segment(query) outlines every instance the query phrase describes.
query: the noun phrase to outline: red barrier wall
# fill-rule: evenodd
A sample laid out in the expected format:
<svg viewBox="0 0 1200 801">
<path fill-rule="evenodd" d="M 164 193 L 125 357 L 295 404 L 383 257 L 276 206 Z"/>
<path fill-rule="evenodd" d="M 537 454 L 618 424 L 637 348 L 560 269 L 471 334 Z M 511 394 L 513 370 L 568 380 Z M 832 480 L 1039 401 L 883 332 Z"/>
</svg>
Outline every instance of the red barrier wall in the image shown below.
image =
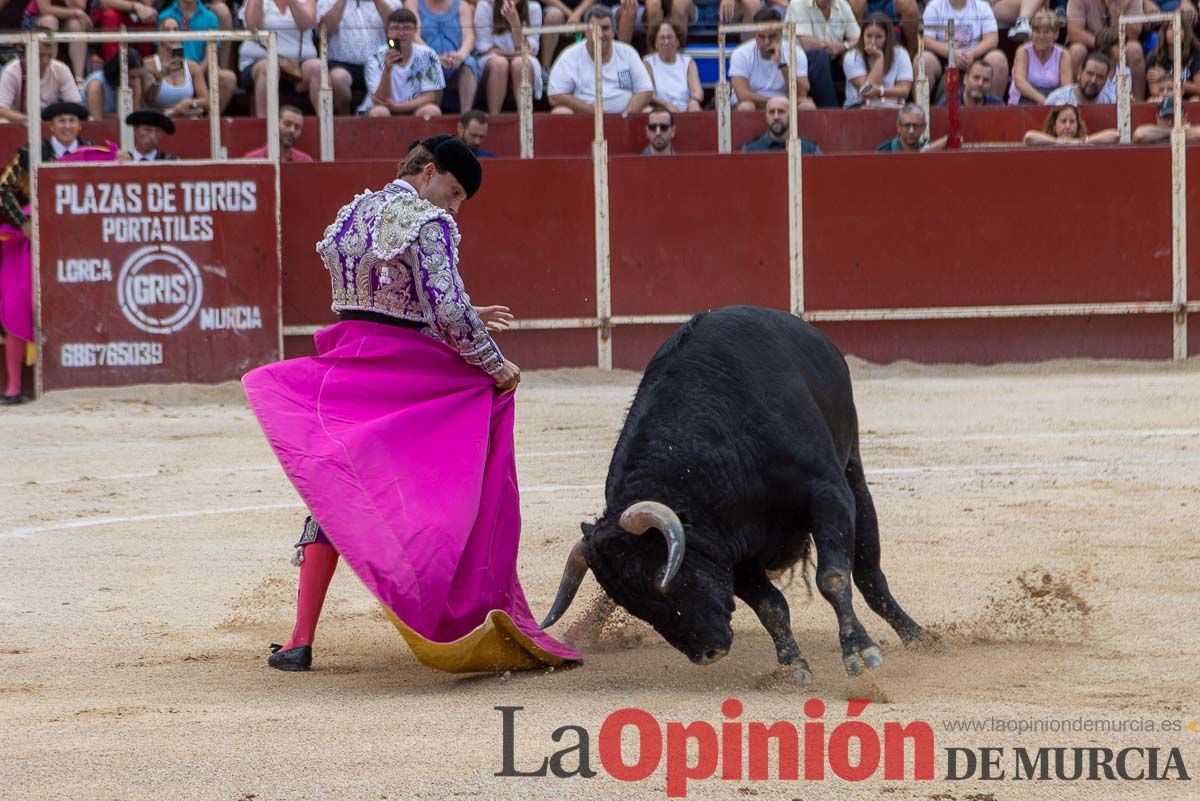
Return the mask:
<svg viewBox="0 0 1200 801">
<path fill-rule="evenodd" d="M 905 156 L 841 155 L 804 161 L 806 304 L 812 310 L 868 308 L 1170 300 L 1170 160 L 1166 148 L 1098 148 L 1083 150 L 1026 150 Z M 614 156 L 609 163 L 613 314 L 678 314 L 733 303 L 753 303 L 783 308 L 788 305 L 786 160 L 783 154 L 681 155 L 669 160 Z M 595 315 L 591 162 L 580 157 L 526 161 L 500 159 L 487 163 L 485 187 L 461 212 L 463 276 L 477 303 L 507 302 L 522 317 L 589 317 Z M 995 362 L 1072 356 L 1168 358 L 1172 350 L 1169 314 L 1038 319 L 822 324 L 847 352 L 878 361 L 898 360 Z M 311 248 L 341 204 L 365 185 L 382 185 L 391 175 L 377 164 L 293 165 L 283 170 L 286 325 L 327 323 L 327 279 Z M 529 367 L 596 364 L 594 330 L 507 333 L 500 342 L 511 357 Z M 614 364 L 640 369 L 673 327 L 637 325 L 614 328 Z M 1200 276 L 1193 258 L 1192 297 L 1200 297 Z M 1199 172 L 1193 179 L 1193 208 L 1200 207 Z"/>
<path fill-rule="evenodd" d="M 529 162 L 501 159 L 488 162 L 486 187 L 462 209 L 457 219 L 464 239 L 460 247 L 463 278 L 475 304 L 508 304 L 523 318 L 595 316 L 594 215 L 591 160 L 545 158 Z M 288 165 L 281 170 L 281 216 L 286 222 L 283 235 L 284 325 L 321 325 L 335 320 L 329 306 L 330 280 L 313 248 L 342 205 L 366 187 L 380 187 L 395 176 L 395 166 L 382 162 L 338 162 L 334 164 Z M 564 330 L 510 333 L 501 342 L 507 356 L 517 362 L 546 367 L 595 363 L 596 332 Z M 288 355 L 303 353 L 311 346 L 307 337 L 287 337 Z"/>
<path fill-rule="evenodd" d="M 335 119 L 335 152 L 338 160 L 400 159 L 410 141 L 439 133 L 455 133 L 458 118 L 447 116 L 427 121 L 407 117 L 383 120 L 349 117 Z M 880 143 L 896 135 L 896 111 L 886 110 L 826 110 L 800 113 L 799 132 L 818 143 L 826 153 L 871 151 Z M 1040 129 L 1048 111 L 1040 106 L 986 108 L 962 113 L 962 129 L 965 142 L 1019 142 L 1026 130 Z M 590 155 L 594 123 L 590 116 L 570 117 L 543 113 L 534 116 L 535 151 L 538 156 Z M 716 115 L 712 111 L 676 115 L 677 130 L 675 146 L 679 153 L 716 152 Z M 646 145 L 645 118 L 639 114 L 629 118 L 609 114 L 605 120 L 605 132 L 612 155 L 639 153 Z M 207 158 L 210 150 L 207 120 L 177 121 L 177 135 L 164 138 L 163 149 L 186 158 Z M 222 121 L 222 141 L 233 159 L 265 142 L 265 120 L 226 117 Z M 485 148 L 500 156 L 519 156 L 519 133 L 515 114 L 494 115 Z M 732 142 L 734 151 L 765 131 L 765 119 L 760 112 L 739 112 L 732 115 Z M 1089 130 L 1116 127 L 1115 105 L 1085 107 L 1084 118 Z M 26 141 L 25 127 L 0 123 L 0 154 L 9 154 Z M 119 138 L 115 120 L 85 123 L 83 135 L 95 141 Z M 315 158 L 319 155 L 317 119 L 308 117 L 297 146 Z M 1133 106 L 1133 125 L 1154 121 L 1152 103 Z M 945 108 L 932 110 L 932 133 L 935 138 L 945 133 Z"/>
</svg>

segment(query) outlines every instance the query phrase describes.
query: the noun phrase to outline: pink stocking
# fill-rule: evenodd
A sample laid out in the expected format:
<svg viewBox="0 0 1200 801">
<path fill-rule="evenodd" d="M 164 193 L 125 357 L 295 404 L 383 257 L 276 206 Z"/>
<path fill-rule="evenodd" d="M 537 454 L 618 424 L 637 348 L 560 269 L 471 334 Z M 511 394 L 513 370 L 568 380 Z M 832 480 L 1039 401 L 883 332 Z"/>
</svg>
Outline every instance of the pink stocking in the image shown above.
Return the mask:
<svg viewBox="0 0 1200 801">
<path fill-rule="evenodd" d="M 5 360 L 7 375 L 7 382 L 5 392 L 5 396 L 12 396 L 21 394 L 21 375 L 23 360 L 26 349 L 26 342 L 7 331 L 5 338 Z"/>
<path fill-rule="evenodd" d="M 300 571 L 296 623 L 292 637 L 281 649 L 285 651 L 293 648 L 312 644 L 327 590 L 337 565 L 339 553 L 331 544 L 316 542 L 304 546 L 303 560 L 300 566 Z"/>
</svg>

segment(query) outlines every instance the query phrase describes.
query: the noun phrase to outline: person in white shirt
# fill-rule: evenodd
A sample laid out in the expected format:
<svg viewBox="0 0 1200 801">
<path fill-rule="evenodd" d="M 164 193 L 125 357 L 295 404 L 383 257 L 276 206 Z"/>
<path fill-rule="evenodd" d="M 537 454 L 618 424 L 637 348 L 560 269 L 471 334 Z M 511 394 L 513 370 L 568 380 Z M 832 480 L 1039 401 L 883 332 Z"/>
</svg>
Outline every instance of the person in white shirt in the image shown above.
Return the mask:
<svg viewBox="0 0 1200 801">
<path fill-rule="evenodd" d="M 305 93 L 311 84 L 320 80 L 321 65 L 312 36 L 312 30 L 316 21 L 316 0 L 247 0 L 241 14 L 246 29 L 272 31 L 276 32 L 281 81 L 293 82 L 295 92 Z M 266 94 L 266 48 L 258 42 L 251 40 L 242 43 L 238 51 L 239 67 L 243 88 L 253 88 L 255 117 L 265 117 L 267 113 Z"/>
<path fill-rule="evenodd" d="M 864 21 L 860 40 L 844 56 L 846 108 L 887 105 L 902 106 L 911 93 L 914 80 L 911 60 L 908 51 L 895 43 L 893 22 L 883 12 L 871 12 Z"/>
<path fill-rule="evenodd" d="M 425 119 L 441 114 L 440 101 L 445 81 L 440 59 L 432 48 L 415 42 L 418 24 L 416 15 L 408 9 L 400 8 L 389 15 L 386 29 L 388 43 L 375 52 L 366 64 L 365 71 L 368 94 L 359 108 L 358 113 L 374 117 L 384 117 L 396 115 L 411 115 Z"/>
<path fill-rule="evenodd" d="M 732 100 L 739 111 L 764 110 L 769 99 L 787 95 L 786 76 L 790 75 L 789 64 L 794 61 L 797 102 L 799 108 L 816 108 L 813 102 L 808 96 L 807 59 L 798 42 L 794 59 L 790 59 L 784 51 L 781 31 L 777 29 L 757 31 L 754 40 L 745 42 L 736 49 L 730 59 L 729 76 L 733 91 Z M 763 8 L 754 17 L 754 22 L 778 22 L 778 18 L 770 8 Z"/>
<path fill-rule="evenodd" d="M 837 95 L 834 85 L 834 68 L 859 39 L 861 30 L 852 8 L 846 0 L 790 0 L 784 21 L 797 23 L 797 36 L 806 55 L 811 97 L 818 107 L 837 107 Z"/>
<path fill-rule="evenodd" d="M 385 28 L 388 16 L 401 5 L 401 0 L 317 0 L 317 21 L 326 28 L 328 39 L 329 78 L 335 114 L 350 114 L 352 91 L 366 92 L 365 65 L 370 56 L 386 44 Z M 314 81 L 309 87 L 309 96 L 314 109 L 319 108 L 320 81 Z"/>
<path fill-rule="evenodd" d="M 493 0 L 478 0 L 474 19 L 475 25 L 477 59 L 480 66 L 485 92 L 488 114 L 500 114 L 511 84 L 513 101 L 519 97 L 519 89 L 522 83 L 522 58 L 519 48 L 521 37 L 525 38 L 527 53 L 524 64 L 524 71 L 531 86 L 534 98 L 541 98 L 543 90 L 543 78 L 537 58 L 541 42 L 537 35 L 525 35 L 524 28 L 542 25 L 542 9 L 539 3 L 526 0 L 499 0 L 499 5 L 494 5 Z"/>
<path fill-rule="evenodd" d="M 1009 77 L 1009 66 L 1006 55 L 998 49 L 999 36 L 997 22 L 991 6 L 984 0 L 930 0 L 924 9 L 923 21 L 926 26 L 924 59 L 926 75 L 932 92 L 941 80 L 948 53 L 945 30 L 933 30 L 928 26 L 942 26 L 954 20 L 955 56 L 956 66 L 964 74 L 974 60 L 983 59 L 992 69 L 992 87 L 1007 87 Z"/>
<path fill-rule="evenodd" d="M 700 111 L 703 98 L 703 90 L 698 74 L 698 69 L 692 57 L 679 53 L 680 41 L 680 31 L 672 22 L 664 21 L 659 24 L 654 38 L 655 52 L 645 58 L 644 62 L 655 88 L 654 96 L 651 107 L 656 103 L 675 112 Z"/>
<path fill-rule="evenodd" d="M 620 113 L 627 115 L 642 111 L 653 96 L 654 86 L 644 65 L 636 50 L 627 44 L 615 42 L 612 12 L 606 5 L 593 5 L 584 13 L 583 22 L 597 25 L 600 30 L 601 46 L 603 110 L 607 113 Z M 553 65 L 549 76 L 548 97 L 553 113 L 561 114 L 580 113 L 593 113 L 596 100 L 595 66 L 591 34 L 586 34 L 584 41 L 566 48 Z"/>
</svg>

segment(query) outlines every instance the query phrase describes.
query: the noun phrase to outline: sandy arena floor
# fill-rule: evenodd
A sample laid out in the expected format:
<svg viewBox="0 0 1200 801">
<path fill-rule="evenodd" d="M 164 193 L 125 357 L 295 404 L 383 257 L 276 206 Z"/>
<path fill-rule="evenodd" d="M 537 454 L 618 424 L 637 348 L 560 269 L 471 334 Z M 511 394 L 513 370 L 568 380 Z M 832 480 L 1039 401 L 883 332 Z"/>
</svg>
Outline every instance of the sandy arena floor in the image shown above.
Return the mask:
<svg viewBox="0 0 1200 801">
<path fill-rule="evenodd" d="M 662 720 L 721 722 L 720 704 L 730 696 L 745 702 L 743 721 L 805 720 L 800 705 L 814 694 L 829 703 L 828 728 L 844 720 L 846 698 L 869 696 L 868 722 L 928 720 L 937 737 L 937 782 L 694 781 L 689 798 L 802 800 L 857 798 L 972 800 L 1200 797 L 1200 735 L 1185 726 L 1200 716 L 1197 674 L 1200 654 L 1200 362 L 1188 365 L 1058 362 L 1029 367 L 947 368 L 854 365 L 866 465 L 881 519 L 885 569 L 896 595 L 916 619 L 944 634 L 940 651 L 908 652 L 860 600 L 856 606 L 888 660 L 869 680 L 851 680 L 842 671 L 832 610 L 797 581 L 787 590 L 798 642 L 818 675 L 815 686 L 797 689 L 775 674 L 771 642 L 749 611 L 738 608 L 734 652 L 710 668 L 695 667 L 638 621 L 615 619 L 598 632 L 588 620 L 597 585 L 590 579 L 563 624 L 588 657 L 580 669 L 456 678 L 419 667 L 365 589 L 343 565 L 335 579 L 317 642 L 317 671 L 285 675 L 265 668 L 266 645 L 290 633 L 297 571 L 286 562 L 304 515 L 234 384 L 66 392 L 5 412 L 0 547 L 0 784 L 6 799 L 540 799 L 577 798 L 665 799 L 664 771 L 636 785 L 610 779 L 495 778 L 502 761 L 500 705 L 519 705 L 517 765 L 527 769 L 555 750 L 550 731 L 571 723 L 591 731 L 591 767 L 600 771 L 596 740 L 604 717 L 623 706 L 642 706 Z M 521 567 L 526 593 L 539 616 L 548 607 L 579 522 L 600 512 L 606 464 L 638 376 L 584 371 L 531 372 L 521 388 L 517 434 L 525 520 Z M 1128 745 L 1179 747 L 1193 782 L 946 782 L 944 748 Z M 1155 733 L 954 733 L 946 722 L 976 718 L 1151 720 L 1185 728 Z"/>
</svg>

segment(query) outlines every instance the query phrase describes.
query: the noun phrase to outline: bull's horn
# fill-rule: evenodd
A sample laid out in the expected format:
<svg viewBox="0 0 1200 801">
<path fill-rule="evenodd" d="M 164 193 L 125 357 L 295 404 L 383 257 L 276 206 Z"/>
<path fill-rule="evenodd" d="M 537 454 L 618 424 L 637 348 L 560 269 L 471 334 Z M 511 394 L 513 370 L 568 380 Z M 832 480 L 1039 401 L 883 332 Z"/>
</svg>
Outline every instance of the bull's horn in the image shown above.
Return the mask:
<svg viewBox="0 0 1200 801">
<path fill-rule="evenodd" d="M 541 628 L 545 629 L 557 622 L 570 606 L 589 568 L 583 553 L 583 540 L 581 539 L 573 547 L 568 557 L 557 594 L 550 611 L 541 624 Z"/>
<path fill-rule="evenodd" d="M 622 528 L 631 534 L 640 535 L 652 527 L 664 533 L 668 547 L 668 554 L 664 573 L 658 587 L 664 592 L 681 567 L 685 552 L 686 544 L 685 535 L 682 523 L 670 507 L 660 503 L 651 501 L 636 502 L 628 507 L 622 515 L 619 522 Z"/>
</svg>

